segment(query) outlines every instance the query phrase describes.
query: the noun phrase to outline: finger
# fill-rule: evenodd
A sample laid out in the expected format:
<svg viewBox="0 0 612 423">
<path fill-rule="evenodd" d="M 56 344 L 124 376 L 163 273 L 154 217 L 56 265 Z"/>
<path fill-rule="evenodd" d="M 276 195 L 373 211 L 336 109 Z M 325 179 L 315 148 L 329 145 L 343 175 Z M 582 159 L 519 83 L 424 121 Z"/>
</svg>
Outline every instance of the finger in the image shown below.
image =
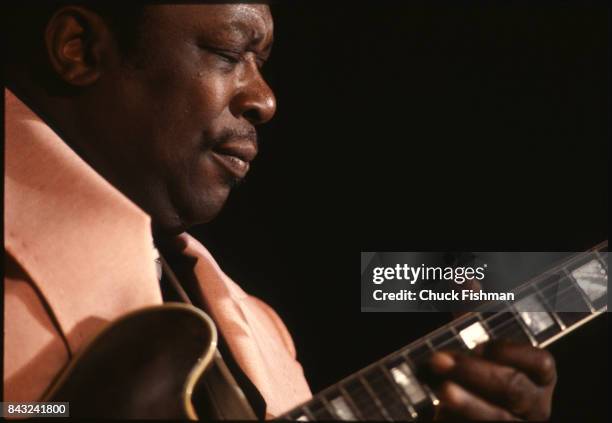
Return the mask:
<svg viewBox="0 0 612 423">
<path fill-rule="evenodd" d="M 541 386 L 552 385 L 556 382 L 557 375 L 555 361 L 552 355 L 548 351 L 536 348 L 527 344 L 519 344 L 506 341 L 495 341 L 486 344 L 483 351 L 484 357 L 500 364 L 515 368 L 525 373 L 536 383 Z"/>
<path fill-rule="evenodd" d="M 516 415 L 523 416 L 532 414 L 534 409 L 544 403 L 540 399 L 545 393 L 538 387 L 523 373 L 513 368 L 494 363 L 481 358 L 462 354 L 439 353 L 432 357 L 432 367 L 435 372 L 443 374 L 448 378 L 495 404 L 503 407 Z"/>
<path fill-rule="evenodd" d="M 463 420 L 510 421 L 519 419 L 507 411 L 492 404 L 477 396 L 453 382 L 445 382 L 438 391 L 438 395 L 440 402 L 437 418 L 454 418 Z"/>
</svg>

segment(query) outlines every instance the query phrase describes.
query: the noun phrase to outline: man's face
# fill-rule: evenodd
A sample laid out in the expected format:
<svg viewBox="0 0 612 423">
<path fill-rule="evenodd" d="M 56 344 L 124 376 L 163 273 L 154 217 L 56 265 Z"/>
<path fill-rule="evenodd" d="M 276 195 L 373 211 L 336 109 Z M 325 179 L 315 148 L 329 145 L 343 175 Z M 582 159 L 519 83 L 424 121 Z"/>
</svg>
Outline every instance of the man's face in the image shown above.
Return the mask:
<svg viewBox="0 0 612 423">
<path fill-rule="evenodd" d="M 152 216 L 155 226 L 166 232 L 179 232 L 192 225 L 209 221 L 221 210 L 233 185 L 245 176 L 257 151 L 255 125 L 266 122 L 274 116 L 276 104 L 273 93 L 260 74 L 261 67 L 269 55 L 273 37 L 273 21 L 267 5 L 159 5 L 147 7 L 136 55 L 112 66 L 101 79 L 98 88 L 98 109 L 103 109 L 98 118 L 105 120 L 97 137 L 107 143 L 101 147 L 102 161 L 110 180 Z"/>
</svg>

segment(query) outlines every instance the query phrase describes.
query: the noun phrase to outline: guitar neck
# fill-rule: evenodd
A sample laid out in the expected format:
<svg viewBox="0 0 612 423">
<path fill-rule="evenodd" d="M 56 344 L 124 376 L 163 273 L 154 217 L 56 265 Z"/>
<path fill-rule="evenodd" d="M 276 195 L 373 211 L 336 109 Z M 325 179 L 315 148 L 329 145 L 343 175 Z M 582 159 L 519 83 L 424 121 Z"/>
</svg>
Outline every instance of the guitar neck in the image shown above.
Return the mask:
<svg viewBox="0 0 612 423">
<path fill-rule="evenodd" d="M 439 403 L 431 388 L 418 377 L 418 371 L 433 352 L 444 349 L 469 351 L 479 344 L 490 340 L 503 339 L 529 343 L 536 347 L 544 348 L 607 310 L 607 241 L 590 250 L 572 257 L 554 268 L 515 289 L 515 300 L 512 304 L 504 303 L 489 303 L 453 321 L 433 332 L 335 384 L 315 396 L 309 401 L 283 415 L 279 419 L 310 421 L 325 420 L 416 420 Z"/>
</svg>

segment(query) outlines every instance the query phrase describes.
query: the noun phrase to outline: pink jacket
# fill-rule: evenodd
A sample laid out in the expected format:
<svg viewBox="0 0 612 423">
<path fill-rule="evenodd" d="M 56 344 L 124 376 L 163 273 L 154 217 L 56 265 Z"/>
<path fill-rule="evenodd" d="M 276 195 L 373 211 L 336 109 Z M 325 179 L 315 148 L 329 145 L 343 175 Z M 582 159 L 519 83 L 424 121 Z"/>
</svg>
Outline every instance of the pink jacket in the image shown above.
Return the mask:
<svg viewBox="0 0 612 423">
<path fill-rule="evenodd" d="M 127 312 L 162 302 L 154 261 L 153 243 L 149 216 L 106 181 L 81 159 L 37 116 L 9 91 L 5 90 L 5 238 L 4 401 L 34 401 L 39 399 L 72 357 L 106 325 Z M 240 367 L 258 389 L 266 401 L 268 417 L 274 417 L 311 397 L 289 333 L 277 314 L 263 302 L 247 294 L 222 271 L 208 251 L 188 234 L 182 234 L 186 247 L 184 253 L 196 257 L 195 275 L 210 312 Z"/>
</svg>

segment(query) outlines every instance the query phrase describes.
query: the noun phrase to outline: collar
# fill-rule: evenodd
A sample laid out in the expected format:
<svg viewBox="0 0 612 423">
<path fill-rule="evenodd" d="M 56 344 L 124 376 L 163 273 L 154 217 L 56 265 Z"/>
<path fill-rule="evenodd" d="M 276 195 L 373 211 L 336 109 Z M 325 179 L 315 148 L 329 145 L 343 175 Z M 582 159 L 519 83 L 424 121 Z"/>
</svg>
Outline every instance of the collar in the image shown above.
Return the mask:
<svg viewBox="0 0 612 423">
<path fill-rule="evenodd" d="M 5 91 L 5 249 L 28 274 L 60 326 L 72 351 L 88 340 L 106 323 L 134 309 L 163 302 L 156 276 L 150 217 L 92 169 L 44 122 L 9 90 Z"/>
</svg>

